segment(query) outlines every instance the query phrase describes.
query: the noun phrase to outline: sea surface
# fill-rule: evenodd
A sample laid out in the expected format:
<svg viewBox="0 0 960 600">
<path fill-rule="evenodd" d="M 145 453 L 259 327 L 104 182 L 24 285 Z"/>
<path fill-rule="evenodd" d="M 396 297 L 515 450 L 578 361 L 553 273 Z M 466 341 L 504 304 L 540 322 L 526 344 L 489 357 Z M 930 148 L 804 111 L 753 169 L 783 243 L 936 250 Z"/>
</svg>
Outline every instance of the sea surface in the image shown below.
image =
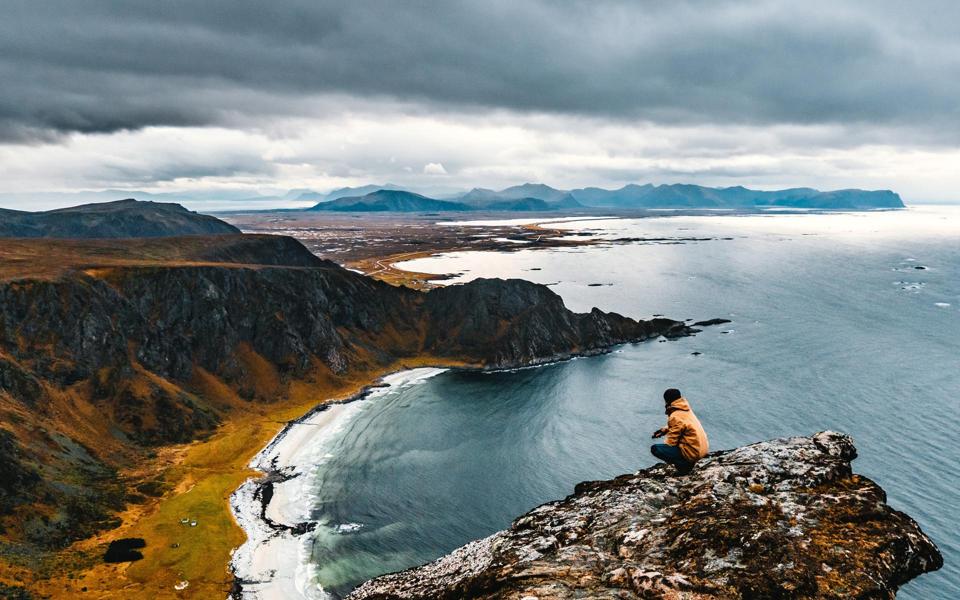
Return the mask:
<svg viewBox="0 0 960 600">
<path fill-rule="evenodd" d="M 557 250 L 524 250 L 507 253 L 458 253 L 410 262 L 411 270 L 463 274 L 454 282 L 480 277 L 519 277 L 550 285 L 573 310 L 603 309 L 642 319 L 657 314 L 679 319 L 730 318 L 733 322 L 681 340 L 622 346 L 612 353 L 538 368 L 493 374 L 445 372 L 369 401 L 329 443 L 327 460 L 311 474 L 315 518 L 322 522 L 308 548 L 317 582 L 328 592 L 339 596 L 369 577 L 427 562 L 467 542 L 508 526 L 512 519 L 543 502 L 566 496 L 579 481 L 608 478 L 652 465 L 650 433 L 663 425 L 662 389 L 678 386 L 690 401 L 708 431 L 713 449 L 729 448 L 761 440 L 833 429 L 854 435 L 860 455 L 853 468 L 878 482 L 888 493 L 890 505 L 913 516 L 941 548 L 946 567 L 905 586 L 898 597 L 917 600 L 960 598 L 960 226 L 958 207 L 920 208 L 902 211 L 844 214 L 673 217 L 565 223 L 564 227 L 586 231 L 592 239 L 641 238 L 658 240 Z"/>
</svg>

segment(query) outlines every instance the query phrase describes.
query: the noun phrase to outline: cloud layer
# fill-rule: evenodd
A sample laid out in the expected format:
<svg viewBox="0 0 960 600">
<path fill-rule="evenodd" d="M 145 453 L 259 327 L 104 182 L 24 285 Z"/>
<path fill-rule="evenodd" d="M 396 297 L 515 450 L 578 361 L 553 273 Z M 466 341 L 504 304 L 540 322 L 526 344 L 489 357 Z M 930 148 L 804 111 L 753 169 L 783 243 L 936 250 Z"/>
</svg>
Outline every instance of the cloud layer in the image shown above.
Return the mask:
<svg viewBox="0 0 960 600">
<path fill-rule="evenodd" d="M 0 23 L 0 97 L 0 175 L 22 188 L 41 186 L 28 162 L 83 149 L 87 154 L 50 167 L 50 178 L 65 187 L 110 181 L 118 185 L 236 177 L 283 183 L 292 171 L 311 180 L 350 181 L 371 175 L 441 177 L 466 183 L 481 172 L 561 175 L 542 166 L 580 155 L 599 183 L 644 175 L 764 177 L 779 169 L 792 183 L 797 156 L 812 154 L 826 159 L 856 147 L 884 148 L 884 152 L 954 154 L 960 134 L 960 3 L 932 0 L 907 4 L 885 0 L 825 2 L 689 0 L 666 3 L 622 1 L 345 2 L 228 0 L 144 2 L 93 0 L 7 0 Z M 414 130 L 407 145 L 390 138 L 398 129 L 419 119 L 437 133 L 462 135 L 457 140 L 425 140 L 430 152 L 414 146 L 424 138 Z M 88 148 L 123 145 L 135 138 L 146 144 L 129 152 L 156 151 L 160 156 L 106 156 Z M 331 156 L 330 147 L 358 148 L 364 135 L 389 147 L 358 156 Z M 173 156 L 177 134 L 198 144 Z M 236 148 L 223 141 L 231 136 L 254 142 L 254 148 Z M 344 137 L 303 140 L 305 130 Z M 654 139 L 635 139 L 656 133 L 665 136 L 661 148 Z M 112 141 L 90 141 L 89 136 L 120 136 Z M 68 177 L 73 164 L 81 176 Z"/>
<path fill-rule="evenodd" d="M 813 123 L 862 122 L 945 126 L 956 134 L 960 113 L 960 39 L 956 35 L 960 5 L 950 1 L 906 5 L 895 2 L 625 2 L 344 2 L 227 0 L 148 2 L 45 0 L 7 1 L 0 27 L 0 129 L 6 137 L 70 131 L 104 132 L 155 125 L 226 124 L 250 115 L 310 113 L 310 97 L 332 94 L 385 97 L 450 106 L 550 112 L 676 123 Z"/>
</svg>

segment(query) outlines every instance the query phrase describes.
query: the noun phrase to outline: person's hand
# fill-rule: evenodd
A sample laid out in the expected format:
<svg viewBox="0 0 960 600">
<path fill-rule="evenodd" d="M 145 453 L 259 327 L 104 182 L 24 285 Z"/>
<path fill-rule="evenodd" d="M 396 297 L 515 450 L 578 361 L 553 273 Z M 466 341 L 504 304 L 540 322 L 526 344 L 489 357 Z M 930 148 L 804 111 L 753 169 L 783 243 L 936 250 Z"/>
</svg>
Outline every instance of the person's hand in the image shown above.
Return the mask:
<svg viewBox="0 0 960 600">
<path fill-rule="evenodd" d="M 657 438 L 663 437 L 666 433 L 666 429 L 662 428 L 657 430 L 652 434 L 652 438 L 656 439 Z"/>
</svg>

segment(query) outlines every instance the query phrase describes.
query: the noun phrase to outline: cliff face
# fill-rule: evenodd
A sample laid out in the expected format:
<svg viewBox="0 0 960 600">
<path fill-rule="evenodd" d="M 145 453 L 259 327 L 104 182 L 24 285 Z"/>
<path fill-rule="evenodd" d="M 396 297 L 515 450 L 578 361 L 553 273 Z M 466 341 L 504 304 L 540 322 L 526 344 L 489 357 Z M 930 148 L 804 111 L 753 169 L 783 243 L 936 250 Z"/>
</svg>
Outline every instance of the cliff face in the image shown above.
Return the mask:
<svg viewBox="0 0 960 600">
<path fill-rule="evenodd" d="M 157 444 L 188 441 L 211 431 L 231 408 L 210 399 L 209 389 L 229 389 L 245 401 L 272 402 L 285 397 L 292 381 L 330 380 L 387 366 L 406 357 L 426 356 L 489 368 L 514 367 L 604 350 L 615 344 L 662 335 L 686 335 L 694 331 L 679 322 L 662 319 L 644 323 L 597 310 L 585 315 L 573 314 L 550 289 L 520 280 L 489 280 L 423 293 L 384 284 L 315 257 L 290 238 L 228 236 L 215 243 L 201 245 L 189 257 L 175 239 L 178 263 L 172 266 L 89 264 L 98 253 L 85 253 L 82 265 L 54 277 L 0 281 L 0 413 L 17 438 L 5 438 L 0 452 L 18 467 L 10 472 L 21 483 L 16 494 L 0 489 L 0 494 L 14 503 L 40 502 L 56 507 L 53 519 L 42 520 L 35 509 L 12 521 L 29 540 L 54 546 L 110 522 L 108 509 L 123 505 L 124 491 L 102 483 L 144 449 Z M 61 508 L 76 497 L 83 501 L 72 513 Z M 45 478 L 31 477 L 35 466 L 43 466 Z M 152 245 L 151 256 L 159 255 L 162 246 Z"/>
<path fill-rule="evenodd" d="M 423 299 L 426 328 L 424 347 L 438 356 L 469 356 L 480 360 L 486 367 L 503 368 L 536 364 L 575 354 L 590 354 L 627 341 L 639 341 L 659 336 L 676 337 L 690 334 L 692 330 L 681 322 L 665 319 L 638 321 L 613 313 L 606 313 L 595 308 L 590 314 L 573 313 L 565 307 L 561 298 L 547 287 L 520 280 L 477 279 L 467 285 L 439 288 L 428 292 Z"/>
<path fill-rule="evenodd" d="M 246 346 L 283 374 L 302 375 L 318 361 L 337 374 L 361 362 L 389 363 L 394 358 L 419 354 L 462 360 L 487 368 L 517 367 L 606 349 L 615 344 L 663 335 L 671 337 L 691 334 L 691 328 L 667 318 L 641 322 L 596 309 L 588 314 L 571 313 L 550 289 L 521 280 L 485 280 L 424 293 L 396 288 L 320 261 L 311 268 L 190 266 L 180 267 L 138 267 L 114 269 L 92 276 L 80 273 L 53 281 L 20 281 L 0 286 L 0 341 L 7 358 L 0 360 L 0 381 L 16 398 L 33 403 L 43 394 L 38 379 L 63 387 L 97 376 L 101 384 L 111 377 L 132 375 L 138 367 L 172 381 L 186 381 L 200 368 L 234 381 L 244 376 L 238 352 Z M 113 387 L 100 385 L 100 391 L 107 395 Z"/>
<path fill-rule="evenodd" d="M 428 565 L 368 581 L 348 596 L 350 600 L 581 598 L 747 599 L 754 598 L 891 598 L 902 584 L 919 575 L 941 568 L 943 559 L 935 545 L 908 516 L 887 506 L 884 490 L 868 479 L 852 474 L 850 462 L 857 454 L 851 439 L 843 434 L 824 432 L 811 437 L 783 438 L 712 454 L 700 462 L 690 476 L 680 477 L 664 464 L 608 481 L 581 483 L 567 499 L 542 505 L 516 520 L 508 530 L 471 543 Z"/>
</svg>

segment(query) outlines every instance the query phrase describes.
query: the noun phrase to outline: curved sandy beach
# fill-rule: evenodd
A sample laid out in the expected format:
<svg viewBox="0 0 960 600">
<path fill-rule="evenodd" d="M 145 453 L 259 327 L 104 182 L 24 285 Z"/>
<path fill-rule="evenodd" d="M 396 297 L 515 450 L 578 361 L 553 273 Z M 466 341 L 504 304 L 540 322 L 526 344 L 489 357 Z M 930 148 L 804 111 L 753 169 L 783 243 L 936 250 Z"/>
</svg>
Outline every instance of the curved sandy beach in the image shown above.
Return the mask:
<svg viewBox="0 0 960 600">
<path fill-rule="evenodd" d="M 234 550 L 231 567 L 237 582 L 233 597 L 248 600 L 279 600 L 295 598 L 320 599 L 329 597 L 316 581 L 310 561 L 311 530 L 328 525 L 309 521 L 312 472 L 328 458 L 327 443 L 359 412 L 369 403 L 395 389 L 415 384 L 445 371 L 441 368 L 419 368 L 386 375 L 374 386 L 346 401 L 323 403 L 299 420 L 290 423 L 279 433 L 252 459 L 250 466 L 264 473 L 264 477 L 247 479 L 231 496 L 230 505 L 234 516 L 247 536 L 247 541 Z"/>
</svg>

